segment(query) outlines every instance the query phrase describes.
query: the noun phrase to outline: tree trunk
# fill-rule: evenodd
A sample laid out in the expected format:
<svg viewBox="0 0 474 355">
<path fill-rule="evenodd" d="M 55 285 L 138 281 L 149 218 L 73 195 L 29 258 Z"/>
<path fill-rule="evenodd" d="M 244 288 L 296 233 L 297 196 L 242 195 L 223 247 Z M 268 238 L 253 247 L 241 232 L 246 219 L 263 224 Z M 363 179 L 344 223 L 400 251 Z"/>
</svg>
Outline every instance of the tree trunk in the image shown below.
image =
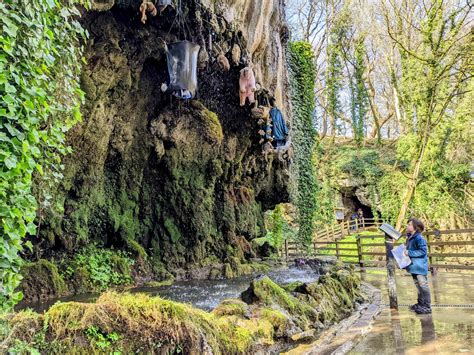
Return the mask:
<svg viewBox="0 0 474 355">
<path fill-rule="evenodd" d="M 395 228 L 400 231 L 406 215 L 407 211 L 415 190 L 418 181 L 418 177 L 420 172 L 420 168 L 423 160 L 426 146 L 428 142 L 429 136 L 429 126 L 428 124 L 425 130 L 419 155 L 415 163 L 414 169 L 412 175 L 408 181 L 407 186 L 403 199 L 402 205 L 399 212 Z"/>
</svg>

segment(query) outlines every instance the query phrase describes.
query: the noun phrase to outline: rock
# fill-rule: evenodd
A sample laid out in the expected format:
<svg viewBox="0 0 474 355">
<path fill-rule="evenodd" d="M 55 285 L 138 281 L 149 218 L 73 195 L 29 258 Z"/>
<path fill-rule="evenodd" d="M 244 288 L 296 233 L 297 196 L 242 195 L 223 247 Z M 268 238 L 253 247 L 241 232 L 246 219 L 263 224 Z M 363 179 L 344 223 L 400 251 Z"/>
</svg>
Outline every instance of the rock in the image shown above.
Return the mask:
<svg viewBox="0 0 474 355">
<path fill-rule="evenodd" d="M 22 268 L 21 272 L 23 279 L 21 283 L 21 289 L 24 296 L 23 300 L 28 302 L 41 300 L 53 297 L 58 297 L 63 296 L 68 293 L 68 288 L 63 278 L 59 273 L 57 266 L 48 260 L 40 259 L 39 261 L 25 264 Z"/>
<path fill-rule="evenodd" d="M 292 337 L 291 335 L 291 339 L 293 342 L 306 341 L 314 339 L 316 337 L 317 331 L 316 329 L 312 329 L 310 330 L 295 334 Z"/>
</svg>

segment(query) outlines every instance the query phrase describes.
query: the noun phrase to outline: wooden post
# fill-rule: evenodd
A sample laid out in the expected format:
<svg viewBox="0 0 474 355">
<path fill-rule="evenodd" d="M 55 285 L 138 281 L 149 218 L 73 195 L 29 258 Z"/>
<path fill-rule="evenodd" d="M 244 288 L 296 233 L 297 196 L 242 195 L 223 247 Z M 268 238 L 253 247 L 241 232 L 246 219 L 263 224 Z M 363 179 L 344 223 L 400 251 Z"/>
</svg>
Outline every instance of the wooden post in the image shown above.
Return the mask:
<svg viewBox="0 0 474 355">
<path fill-rule="evenodd" d="M 364 267 L 364 265 L 362 261 L 362 249 L 361 240 L 360 236 L 356 236 L 357 248 L 358 259 L 359 265 L 361 269 L 361 270 L 365 272 Z"/>
<path fill-rule="evenodd" d="M 365 228 L 365 220 L 363 216 L 362 219 L 362 228 Z"/>
<path fill-rule="evenodd" d="M 390 237 L 386 234 L 385 237 L 386 256 L 387 264 L 388 288 L 390 308 L 398 310 L 398 306 L 396 286 L 395 275 L 395 264 L 396 262 L 391 251 L 392 251 L 395 240 Z"/>
<path fill-rule="evenodd" d="M 340 259 L 339 254 L 340 254 L 339 251 L 339 246 L 337 238 L 335 241 L 336 249 L 336 257 L 338 261 Z"/>
<path fill-rule="evenodd" d="M 358 218 L 354 219 L 356 228 L 354 229 L 358 230 L 359 228 L 358 223 L 358 219 L 356 219 Z"/>
<path fill-rule="evenodd" d="M 288 264 L 289 258 L 288 245 L 288 241 L 289 240 L 285 239 L 285 251 L 286 261 Z"/>
</svg>

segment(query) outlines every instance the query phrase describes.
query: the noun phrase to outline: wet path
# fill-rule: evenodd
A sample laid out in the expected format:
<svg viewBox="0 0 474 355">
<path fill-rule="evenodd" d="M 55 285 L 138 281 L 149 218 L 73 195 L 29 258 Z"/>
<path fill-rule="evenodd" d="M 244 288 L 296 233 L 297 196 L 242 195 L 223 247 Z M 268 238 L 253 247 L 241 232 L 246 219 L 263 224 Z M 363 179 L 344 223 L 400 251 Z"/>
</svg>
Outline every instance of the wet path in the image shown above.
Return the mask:
<svg viewBox="0 0 474 355">
<path fill-rule="evenodd" d="M 433 311 L 432 315 L 418 315 L 409 311 L 407 306 L 399 306 L 399 312 L 392 312 L 387 306 L 377 318 L 371 331 L 349 354 L 474 354 L 474 306 L 470 308 L 466 306 L 474 304 L 474 275 L 455 273 L 440 273 L 436 277 L 430 277 L 430 287 L 432 294 Z M 399 272 L 397 276 L 397 291 L 399 304 L 413 304 L 416 300 L 416 290 L 409 275 Z M 382 290 L 383 303 L 388 304 L 388 297 L 386 285 L 386 273 L 382 271 L 374 271 L 361 274 L 364 280 Z M 446 305 L 464 305 L 464 307 L 446 307 Z"/>
</svg>

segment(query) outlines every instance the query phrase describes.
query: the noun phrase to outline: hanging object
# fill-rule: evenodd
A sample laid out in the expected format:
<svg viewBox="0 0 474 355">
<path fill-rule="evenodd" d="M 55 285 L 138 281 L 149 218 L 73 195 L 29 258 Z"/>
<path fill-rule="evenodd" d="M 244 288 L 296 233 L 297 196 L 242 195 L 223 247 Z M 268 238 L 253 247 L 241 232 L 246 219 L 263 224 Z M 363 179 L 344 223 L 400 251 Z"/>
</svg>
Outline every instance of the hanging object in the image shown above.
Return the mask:
<svg viewBox="0 0 474 355">
<path fill-rule="evenodd" d="M 148 1 L 143 1 L 141 5 L 139 10 L 141 14 L 141 21 L 144 25 L 146 23 L 147 17 L 147 13 L 149 13 L 153 17 L 157 15 L 157 10 L 155 6 L 152 2 Z"/>
<path fill-rule="evenodd" d="M 230 64 L 228 60 L 222 52 L 218 55 L 217 60 L 217 62 L 219 67 L 222 71 L 226 72 L 230 70 Z"/>
<path fill-rule="evenodd" d="M 240 86 L 240 106 L 244 106 L 248 97 L 250 103 L 255 103 L 255 97 L 254 93 L 256 89 L 256 84 L 255 77 L 253 71 L 251 67 L 246 67 L 240 71 L 239 88 Z"/>
<path fill-rule="evenodd" d="M 168 90 L 172 91 L 174 96 L 184 99 L 190 99 L 194 97 L 197 89 L 197 65 L 200 46 L 189 41 L 180 41 L 169 45 L 165 45 L 167 58 L 167 63 L 169 78 Z"/>
<path fill-rule="evenodd" d="M 147 13 L 152 16 L 155 17 L 158 13 L 159 10 L 160 14 L 165 10 L 167 6 L 171 6 L 172 2 L 171 1 L 173 0 L 160 0 L 155 3 L 151 1 L 145 0 L 143 0 L 142 4 L 140 6 L 139 10 L 141 14 L 141 21 L 144 25 L 145 24 L 148 17 L 147 18 Z"/>
<path fill-rule="evenodd" d="M 157 4 L 159 9 L 160 13 L 164 11 L 165 10 L 167 6 L 171 6 L 172 4 L 172 0 L 159 0 Z"/>
<path fill-rule="evenodd" d="M 259 106 L 251 109 L 251 115 L 256 119 L 268 119 L 269 117 L 270 108 L 266 106 Z"/>
</svg>

